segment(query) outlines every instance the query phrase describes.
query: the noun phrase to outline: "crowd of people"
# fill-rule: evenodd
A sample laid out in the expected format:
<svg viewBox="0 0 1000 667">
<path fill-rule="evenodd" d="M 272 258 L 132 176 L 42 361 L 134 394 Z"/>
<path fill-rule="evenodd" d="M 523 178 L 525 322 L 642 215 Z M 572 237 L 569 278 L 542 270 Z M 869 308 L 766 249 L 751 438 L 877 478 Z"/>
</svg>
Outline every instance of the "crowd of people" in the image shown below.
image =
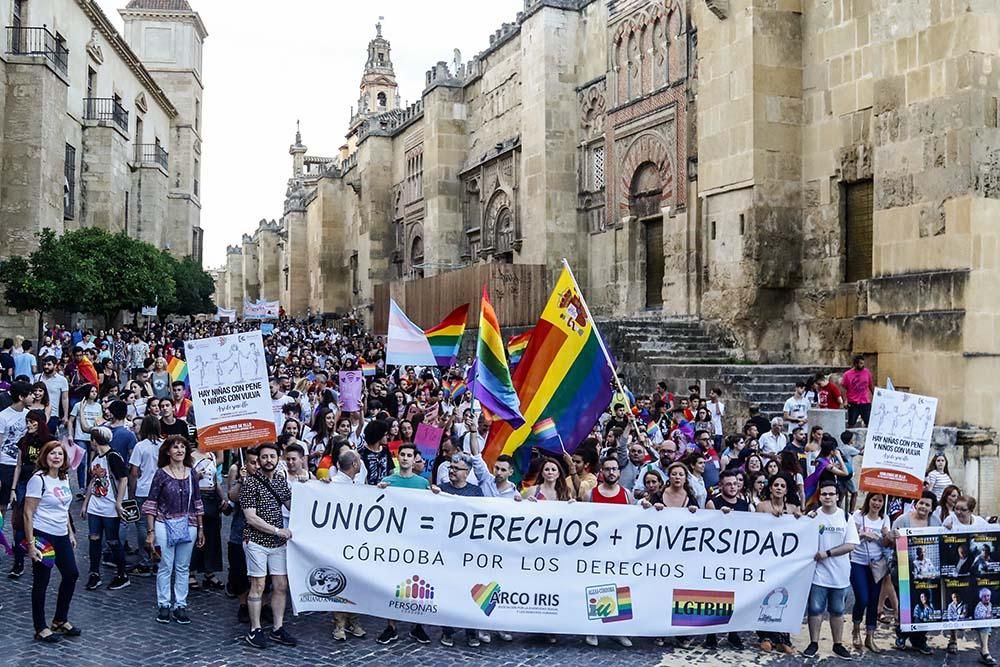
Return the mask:
<svg viewBox="0 0 1000 667">
<path fill-rule="evenodd" d="M 79 573 L 76 557 L 77 530 L 87 527 L 88 591 L 103 587 L 102 566 L 114 569 L 106 588 L 113 591 L 155 574 L 156 622 L 187 624 L 190 590 L 221 590 L 233 599 L 238 622 L 248 625 L 245 641 L 255 648 L 299 643 L 286 627 L 288 514 L 294 485 L 316 479 L 338 484 L 365 484 L 531 502 L 589 502 L 721 512 L 760 512 L 817 522 L 822 526 L 807 611 L 809 642 L 803 657 L 816 657 L 823 614 L 828 614 L 834 654 L 842 658 L 882 651 L 874 639 L 878 623 L 895 624 L 899 606 L 891 545 L 894 529 L 942 525 L 951 530 L 981 528 L 986 522 L 973 514 L 976 502 L 953 483 L 944 455 L 932 457 L 924 494 L 916 503 L 869 493 L 859 501 L 854 471 L 862 451 L 851 430 L 829 433 L 807 421 L 810 407 L 846 408 L 849 427 L 869 419 L 874 383 L 860 356 L 838 382 L 823 373 L 796 383 L 780 414 L 768 419 L 753 407 L 746 421 L 728 413 L 721 388 L 671 393 L 665 380 L 649 395 L 619 393 L 586 440 L 562 454 L 535 450 L 525 471 L 504 455 L 489 468 L 483 457 L 490 425 L 463 384 L 471 359 L 453 368 L 386 368 L 384 340 L 346 318 L 330 326 L 282 319 L 264 341 L 277 441 L 220 455 L 197 450 L 197 421 L 183 381 L 170 379 L 170 360 L 183 357 L 183 341 L 257 328 L 259 324 L 206 322 L 131 330 L 47 330 L 36 355 L 32 341 L 5 339 L 0 357 L 0 507 L 14 528 L 10 579 L 21 579 L 29 562 L 35 640 L 50 643 L 81 635 L 69 618 Z M 370 368 L 359 411 L 343 411 L 338 388 L 338 371 Z M 367 636 L 357 615 L 336 612 L 331 622 L 334 641 Z M 443 434 L 436 456 L 425 458 L 413 440 L 420 423 L 436 426 Z M 764 652 L 794 653 L 789 635 L 759 631 L 753 641 Z M 896 628 L 896 646 L 930 654 L 926 633 L 902 633 Z M 46 617 L 46 595 L 53 567 L 61 574 L 54 617 Z M 384 645 L 399 640 L 397 624 L 389 619 L 374 641 Z M 466 644 L 474 647 L 493 639 L 490 632 L 463 628 Z M 842 635 L 849 591 L 853 593 L 851 647 Z M 988 631 L 979 631 L 981 662 L 992 665 Z M 412 625 L 407 637 L 424 645 L 432 640 L 423 626 Z M 441 628 L 439 643 L 452 647 L 457 629 Z M 746 638 L 731 632 L 726 639 L 733 648 L 744 648 Z M 689 646 L 691 637 L 652 640 Z M 706 634 L 704 647 L 717 648 L 719 637 Z M 614 637 L 621 646 L 632 646 L 629 637 Z M 947 650 L 958 650 L 953 635 Z"/>
</svg>

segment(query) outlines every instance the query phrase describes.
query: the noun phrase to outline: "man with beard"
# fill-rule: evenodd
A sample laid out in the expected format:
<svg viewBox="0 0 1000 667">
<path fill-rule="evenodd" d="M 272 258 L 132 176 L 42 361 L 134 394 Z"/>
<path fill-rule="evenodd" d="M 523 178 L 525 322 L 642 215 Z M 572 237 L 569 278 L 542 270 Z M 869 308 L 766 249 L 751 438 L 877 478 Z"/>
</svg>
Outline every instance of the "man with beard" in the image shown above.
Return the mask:
<svg viewBox="0 0 1000 667">
<path fill-rule="evenodd" d="M 632 495 L 629 490 L 619 484 L 621 474 L 617 458 L 609 457 L 604 460 L 601 468 L 602 480 L 590 493 L 589 501 L 595 503 L 629 505 L 633 503 Z M 616 636 L 612 638 L 622 646 L 627 648 L 632 646 L 631 640 L 625 636 Z M 584 638 L 588 645 L 595 647 L 599 644 L 597 635 L 588 635 Z"/>
<path fill-rule="evenodd" d="M 725 514 L 732 512 L 750 512 L 750 503 L 739 495 L 740 490 L 739 475 L 735 470 L 729 469 L 721 473 L 719 479 L 719 492 L 708 500 L 706 504 L 706 509 L 713 510 L 719 510 Z M 738 650 L 743 649 L 744 645 L 738 633 L 730 632 L 728 636 L 729 645 Z M 715 650 L 718 646 L 717 634 L 708 634 L 705 639 L 704 645 L 706 649 Z"/>
<path fill-rule="evenodd" d="M 282 506 L 290 509 L 291 491 L 284 476 L 275 475 L 279 457 L 278 447 L 270 442 L 257 447 L 259 470 L 247 476 L 240 491 L 239 502 L 243 510 L 246 523 L 243 537 L 249 578 L 251 587 L 248 599 L 251 628 L 244 640 L 252 647 L 262 649 L 268 647 L 268 640 L 288 646 L 294 646 L 298 643 L 283 627 L 283 614 L 286 604 L 288 584 L 286 557 L 286 542 L 292 538 L 291 531 L 283 527 Z M 271 606 L 273 617 L 273 628 L 266 638 L 261 627 L 261 615 L 262 597 L 269 574 L 272 583 Z"/>
</svg>

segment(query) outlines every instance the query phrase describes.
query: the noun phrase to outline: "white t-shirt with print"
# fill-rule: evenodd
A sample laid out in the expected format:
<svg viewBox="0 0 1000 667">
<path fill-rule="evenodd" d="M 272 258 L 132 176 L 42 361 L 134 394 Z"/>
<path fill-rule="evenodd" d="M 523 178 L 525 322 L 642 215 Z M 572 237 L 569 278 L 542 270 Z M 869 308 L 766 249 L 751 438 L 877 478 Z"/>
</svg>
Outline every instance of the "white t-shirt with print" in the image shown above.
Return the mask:
<svg viewBox="0 0 1000 667">
<path fill-rule="evenodd" d="M 824 552 L 846 544 L 856 545 L 860 542 L 855 522 L 846 518 L 843 510 L 837 509 L 830 515 L 821 508 L 813 520 L 819 527 L 818 552 Z M 850 586 L 850 554 L 842 555 L 823 559 L 817 563 L 812 583 L 826 588 L 841 589 Z"/>
<path fill-rule="evenodd" d="M 117 505 L 118 484 L 120 479 L 127 477 L 127 468 L 121 456 L 113 450 L 109 449 L 104 455 L 97 456 L 90 464 L 91 477 L 90 486 L 90 497 L 87 507 L 87 512 L 96 516 L 112 518 L 118 516 Z M 124 498 L 128 499 L 126 490 Z"/>
<path fill-rule="evenodd" d="M 54 479 L 46 475 L 33 474 L 27 484 L 26 497 L 40 499 L 32 523 L 34 529 L 55 536 L 64 536 L 68 534 L 68 512 L 73 499 L 73 494 L 68 480 Z"/>
<path fill-rule="evenodd" d="M 9 407 L 0 412 L 0 461 L 0 465 L 6 465 L 13 466 L 17 464 L 19 450 L 17 445 L 27 430 L 26 420 L 27 410 L 16 411 L 13 407 Z"/>
</svg>

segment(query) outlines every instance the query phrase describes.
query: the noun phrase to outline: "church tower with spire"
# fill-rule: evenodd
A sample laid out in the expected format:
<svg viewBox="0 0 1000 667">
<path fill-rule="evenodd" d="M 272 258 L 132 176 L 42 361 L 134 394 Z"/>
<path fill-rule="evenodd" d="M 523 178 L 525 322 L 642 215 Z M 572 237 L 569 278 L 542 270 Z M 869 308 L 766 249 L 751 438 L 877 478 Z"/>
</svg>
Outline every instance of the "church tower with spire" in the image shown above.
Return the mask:
<svg viewBox="0 0 1000 667">
<path fill-rule="evenodd" d="M 360 92 L 357 109 L 351 120 L 351 129 L 352 133 L 360 122 L 366 118 L 382 113 L 399 109 L 401 105 L 396 78 L 390 55 L 390 44 L 382 35 L 382 23 L 383 17 L 379 17 L 379 21 L 376 25 L 376 37 L 369 42 L 366 60 L 360 86 Z"/>
</svg>

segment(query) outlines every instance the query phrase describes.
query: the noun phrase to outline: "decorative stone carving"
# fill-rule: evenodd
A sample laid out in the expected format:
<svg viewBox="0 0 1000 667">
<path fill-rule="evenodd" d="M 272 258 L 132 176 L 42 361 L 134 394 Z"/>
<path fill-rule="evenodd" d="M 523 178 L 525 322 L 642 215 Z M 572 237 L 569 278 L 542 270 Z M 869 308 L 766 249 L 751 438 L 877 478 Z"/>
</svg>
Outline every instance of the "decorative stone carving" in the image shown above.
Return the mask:
<svg viewBox="0 0 1000 667">
<path fill-rule="evenodd" d="M 99 41 L 99 32 L 97 28 L 92 29 L 91 37 L 86 46 L 86 49 L 91 58 L 98 64 L 103 64 L 104 58 L 102 50 Z"/>
<path fill-rule="evenodd" d="M 603 134 L 606 108 L 605 91 L 605 83 L 603 82 L 594 85 L 579 94 L 581 114 L 581 123 L 585 136 L 594 137 Z"/>
<path fill-rule="evenodd" d="M 720 19 L 723 20 L 727 18 L 729 13 L 729 0 L 705 0 L 706 5 L 710 11 Z"/>
<path fill-rule="evenodd" d="M 650 163 L 655 166 L 660 180 L 662 206 L 672 205 L 674 196 L 673 175 L 675 171 L 667 145 L 660 136 L 651 132 L 646 132 L 637 136 L 627 148 L 618 173 L 622 175 L 619 185 L 619 209 L 622 215 L 628 215 L 631 205 L 631 196 L 634 177 L 642 164 Z"/>
</svg>

